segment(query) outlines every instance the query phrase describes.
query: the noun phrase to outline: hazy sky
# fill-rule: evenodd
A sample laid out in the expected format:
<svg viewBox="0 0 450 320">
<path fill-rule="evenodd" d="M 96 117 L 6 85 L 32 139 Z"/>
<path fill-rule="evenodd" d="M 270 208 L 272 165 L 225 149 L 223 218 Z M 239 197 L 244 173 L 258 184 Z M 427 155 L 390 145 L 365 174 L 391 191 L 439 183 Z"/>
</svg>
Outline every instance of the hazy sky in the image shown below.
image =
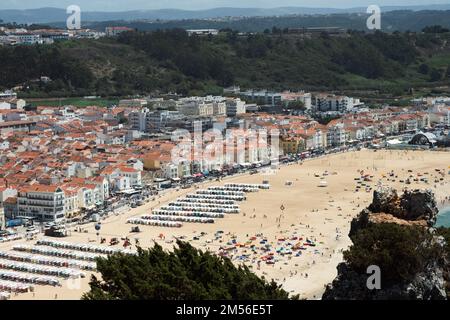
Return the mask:
<svg viewBox="0 0 450 320">
<path fill-rule="evenodd" d="M 111 11 L 172 8 L 197 10 L 218 7 L 265 7 L 296 6 L 319 7 L 345 8 L 350 7 L 367 6 L 372 4 L 376 4 L 380 6 L 393 5 L 406 5 L 449 4 L 450 0 L 346 0 L 333 1 L 327 0 L 0 0 L 0 9 L 21 9 L 47 7 L 53 7 L 64 8 L 71 4 L 75 4 L 80 6 L 82 10 Z"/>
</svg>

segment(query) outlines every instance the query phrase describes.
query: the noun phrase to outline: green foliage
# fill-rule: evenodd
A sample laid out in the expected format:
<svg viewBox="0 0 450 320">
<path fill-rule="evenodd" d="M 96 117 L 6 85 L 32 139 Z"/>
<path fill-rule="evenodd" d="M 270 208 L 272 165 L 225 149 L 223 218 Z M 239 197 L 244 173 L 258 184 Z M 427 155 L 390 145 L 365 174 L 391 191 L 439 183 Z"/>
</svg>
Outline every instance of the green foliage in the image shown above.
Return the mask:
<svg viewBox="0 0 450 320">
<path fill-rule="evenodd" d="M 450 263 L 449 265 L 450 259 L 450 228 L 441 227 L 437 229 L 437 233 L 445 239 L 446 243 L 445 247 L 446 259 L 447 263 L 446 264 L 446 270 L 444 270 L 444 278 L 446 282 L 446 286 L 447 299 L 450 299 Z"/>
<path fill-rule="evenodd" d="M 432 25 L 434 26 L 429 26 L 425 27 L 422 31 L 425 33 L 444 33 L 449 32 L 449 29 L 445 28 L 444 28 L 440 25 Z"/>
<path fill-rule="evenodd" d="M 112 299 L 135 300 L 204 300 L 208 299 L 239 300 L 245 299 L 252 300 L 279 299 L 288 299 L 288 293 L 283 290 L 273 281 L 269 283 L 263 278 L 259 278 L 246 267 L 235 267 L 229 259 L 219 257 L 210 253 L 201 251 L 194 248 L 190 244 L 178 241 L 178 247 L 172 252 L 166 252 L 157 244 L 152 248 L 147 250 L 139 249 L 137 255 L 128 255 L 118 254 L 97 261 L 98 270 L 101 274 L 102 281 L 93 276 L 90 283 L 91 291 L 84 294 L 83 299 L 92 300 L 108 300 Z"/>
<path fill-rule="evenodd" d="M 23 97 L 80 96 L 88 95 L 103 96 L 124 96 L 156 92 L 176 92 L 182 94 L 199 94 L 220 93 L 222 88 L 235 84 L 245 88 L 263 88 L 277 90 L 293 90 L 304 89 L 311 90 L 374 89 L 386 92 L 397 91 L 412 87 L 450 80 L 445 74 L 450 54 L 440 49 L 443 35 L 398 33 L 389 34 L 378 32 L 371 34 L 352 32 L 342 38 L 323 35 L 307 39 L 287 33 L 285 29 L 276 27 L 266 33 L 252 34 L 243 36 L 232 30 L 225 30 L 216 37 L 188 36 L 186 31 L 179 29 L 121 33 L 119 37 L 96 40 L 82 40 L 61 42 L 53 45 L 0 47 L 0 59 L 3 63 L 0 69 L 0 88 L 8 88 L 21 84 L 26 88 L 22 93 Z M 43 75 L 51 77 L 53 81 L 47 84 L 29 81 Z M 440 51 L 435 55 L 430 55 L 435 51 Z"/>
<path fill-rule="evenodd" d="M 2 61 L 2 66 L 0 69 L 0 85 L 4 87 L 11 87 L 34 79 L 38 79 L 42 76 L 48 76 L 53 79 L 61 80 L 57 85 L 67 88 L 89 88 L 93 80 L 93 74 L 89 68 L 78 59 L 68 59 L 63 54 L 60 48 L 56 46 L 20 46 L 14 47 L 8 46 L 0 47 L 0 61 Z"/>
<path fill-rule="evenodd" d="M 406 226 L 390 223 L 371 224 L 366 228 L 360 230 L 352 236 L 353 245 L 348 250 L 344 252 L 344 259 L 350 266 L 354 270 L 360 273 L 365 273 L 368 266 L 373 265 L 379 266 L 381 270 L 382 281 L 387 284 L 400 283 L 404 281 L 412 280 L 417 273 L 424 271 L 428 263 L 443 256 L 441 248 L 432 241 L 432 236 L 425 228 Z"/>
<path fill-rule="evenodd" d="M 288 104 L 287 108 L 294 110 L 299 110 L 304 111 L 306 109 L 304 103 L 301 101 L 292 101 Z"/>
</svg>

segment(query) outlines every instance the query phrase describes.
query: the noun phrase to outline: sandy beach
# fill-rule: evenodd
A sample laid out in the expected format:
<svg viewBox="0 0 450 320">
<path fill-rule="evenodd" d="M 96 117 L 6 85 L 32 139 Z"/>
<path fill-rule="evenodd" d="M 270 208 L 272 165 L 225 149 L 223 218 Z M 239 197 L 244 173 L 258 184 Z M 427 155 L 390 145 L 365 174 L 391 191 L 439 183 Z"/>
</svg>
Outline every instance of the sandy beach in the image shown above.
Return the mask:
<svg viewBox="0 0 450 320">
<path fill-rule="evenodd" d="M 217 253 L 232 240 L 243 245 L 228 253 L 235 263 L 244 263 L 258 274 L 277 281 L 289 292 L 308 299 L 320 299 L 326 285 L 335 278 L 337 264 L 342 261 L 342 253 L 351 243 L 348 235 L 351 219 L 371 202 L 373 190 L 382 185 L 395 187 L 400 191 L 406 187 L 410 189 L 431 189 L 435 192 L 437 201 L 441 202 L 450 195 L 450 152 L 416 151 L 363 150 L 359 151 L 330 155 L 282 167 L 273 174 L 243 175 L 203 184 L 197 188 L 223 185 L 227 183 L 260 183 L 264 180 L 270 181 L 271 189 L 247 194 L 247 200 L 239 203 L 242 211 L 238 214 L 229 214 L 212 224 L 185 223 L 180 229 L 149 226 L 139 226 L 141 233 L 129 233 L 133 225 L 125 223 L 128 218 L 140 216 L 187 193 L 193 192 L 194 188 L 171 191 L 144 205 L 103 221 L 100 237 L 108 238 L 128 236 L 134 246 L 137 237 L 142 247 L 152 246 L 155 241 L 168 249 L 174 246 L 174 237 L 182 236 L 194 246 Z M 79 299 L 88 288 L 89 274 L 78 283 L 64 281 L 62 287 L 36 286 L 33 293 L 11 295 L 11 299 Z M 287 247 L 287 243 L 310 240 L 315 246 L 307 246 L 300 255 L 274 253 L 278 262 L 274 264 L 259 262 L 264 253 L 257 249 L 262 238 L 274 248 Z M 82 227 L 86 232 L 71 231 L 71 236 L 60 241 L 99 244 L 93 223 Z M 28 242 L 19 241 L 0 244 L 1 251 L 9 250 L 15 244 Z M 361 176 L 367 176 L 370 181 L 358 182 Z M 321 179 L 327 183 L 326 187 L 319 187 Z M 215 232 L 223 231 L 222 237 L 216 237 Z M 409 177 L 410 184 L 404 184 Z M 195 235 L 200 240 L 192 240 Z M 251 248 L 252 243 L 258 245 Z"/>
</svg>

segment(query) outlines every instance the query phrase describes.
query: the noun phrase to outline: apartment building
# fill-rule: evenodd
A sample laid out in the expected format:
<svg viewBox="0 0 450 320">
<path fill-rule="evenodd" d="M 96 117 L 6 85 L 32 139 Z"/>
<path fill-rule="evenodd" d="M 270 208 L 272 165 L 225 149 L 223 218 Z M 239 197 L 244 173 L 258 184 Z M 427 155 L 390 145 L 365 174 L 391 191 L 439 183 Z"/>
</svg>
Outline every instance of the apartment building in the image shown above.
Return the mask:
<svg viewBox="0 0 450 320">
<path fill-rule="evenodd" d="M 200 101 L 181 101 L 177 108 L 180 112 L 186 116 L 203 117 L 210 117 L 214 115 L 214 107 L 212 102 Z"/>
<path fill-rule="evenodd" d="M 62 221 L 65 217 L 65 195 L 63 190 L 58 186 L 37 184 L 39 185 L 32 185 L 19 189 L 17 200 L 17 207 L 18 215 L 37 219 L 39 221 L 53 221 L 51 222 Z"/>
<path fill-rule="evenodd" d="M 213 102 L 213 112 L 214 116 L 225 116 L 227 113 L 227 106 L 225 102 Z"/>
<path fill-rule="evenodd" d="M 354 102 L 354 98 L 345 96 L 339 96 L 327 94 L 319 94 L 315 96 L 315 106 L 317 111 L 326 112 L 332 111 L 337 112 L 343 113 L 348 112 L 353 108 L 355 104 Z"/>
<path fill-rule="evenodd" d="M 178 111 L 158 110 L 158 111 L 147 113 L 145 123 L 146 132 L 156 132 L 161 130 L 167 126 L 170 121 L 178 120 L 183 118 L 183 115 Z"/>
<path fill-rule="evenodd" d="M 133 168 L 122 166 L 118 168 L 118 173 L 119 177 L 126 178 L 129 180 L 129 186 L 132 187 L 140 187 L 142 184 L 141 171 L 137 170 Z"/>
<path fill-rule="evenodd" d="M 282 136 L 280 140 L 280 146 L 282 150 L 284 155 L 292 154 L 296 154 L 304 150 L 305 146 L 305 141 L 302 137 L 296 136 Z"/>
<path fill-rule="evenodd" d="M 230 117 L 234 117 L 241 114 L 245 114 L 246 112 L 246 102 L 238 98 L 234 99 L 228 99 L 226 102 L 226 115 Z"/>
<path fill-rule="evenodd" d="M 129 113 L 128 118 L 129 123 L 133 129 L 143 132 L 157 132 L 165 128 L 170 121 L 174 121 L 182 119 L 183 115 L 178 111 L 159 110 L 151 112 L 146 108 L 140 110 Z"/>
<path fill-rule="evenodd" d="M 346 137 L 347 137 L 343 122 L 338 124 L 331 126 L 327 128 L 327 145 L 335 147 L 344 145 L 346 142 Z"/>
</svg>

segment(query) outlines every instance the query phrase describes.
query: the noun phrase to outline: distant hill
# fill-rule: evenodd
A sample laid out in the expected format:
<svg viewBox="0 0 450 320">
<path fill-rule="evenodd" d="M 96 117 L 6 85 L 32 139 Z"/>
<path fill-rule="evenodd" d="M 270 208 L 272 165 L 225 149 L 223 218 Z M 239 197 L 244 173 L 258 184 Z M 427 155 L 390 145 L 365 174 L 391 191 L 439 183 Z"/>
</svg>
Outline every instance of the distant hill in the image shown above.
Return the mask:
<svg viewBox="0 0 450 320">
<path fill-rule="evenodd" d="M 95 29 L 102 30 L 109 25 L 125 26 L 144 31 L 179 28 L 184 29 L 200 29 L 204 28 L 227 29 L 236 30 L 242 32 L 262 32 L 267 29 L 271 29 L 275 27 L 283 29 L 288 28 L 317 27 L 338 27 L 346 29 L 368 31 L 366 24 L 368 14 L 364 13 L 334 13 L 336 14 L 308 15 L 295 15 L 239 18 L 227 19 L 192 19 L 174 20 L 166 21 L 162 20 L 158 21 L 120 21 L 86 22 L 84 26 Z M 434 25 L 442 25 L 443 27 L 450 28 L 450 11 L 437 10 L 417 11 L 411 11 L 403 10 L 386 12 L 382 16 L 381 29 L 386 32 L 405 31 L 421 32 L 424 27 Z M 63 27 L 64 23 L 53 25 Z"/>
<path fill-rule="evenodd" d="M 294 15 L 322 15 L 352 13 L 366 13 L 366 7 L 346 8 L 348 9 L 326 8 L 290 7 L 266 8 L 238 8 L 224 7 L 196 11 L 172 9 L 150 10 L 138 10 L 118 12 L 94 12 L 92 11 L 82 12 L 82 19 L 85 21 L 96 21 L 98 22 L 120 20 L 128 21 L 137 20 L 172 20 L 195 19 L 208 19 L 228 17 L 259 17 Z M 65 21 L 67 17 L 66 10 L 59 8 L 40 8 L 38 9 L 14 10 L 0 10 L 0 19 L 6 22 L 27 23 L 52 23 Z M 415 11 L 426 10 L 450 10 L 450 4 L 442 5 L 404 6 L 390 6 L 382 7 L 382 11 L 407 10 Z"/>
</svg>

